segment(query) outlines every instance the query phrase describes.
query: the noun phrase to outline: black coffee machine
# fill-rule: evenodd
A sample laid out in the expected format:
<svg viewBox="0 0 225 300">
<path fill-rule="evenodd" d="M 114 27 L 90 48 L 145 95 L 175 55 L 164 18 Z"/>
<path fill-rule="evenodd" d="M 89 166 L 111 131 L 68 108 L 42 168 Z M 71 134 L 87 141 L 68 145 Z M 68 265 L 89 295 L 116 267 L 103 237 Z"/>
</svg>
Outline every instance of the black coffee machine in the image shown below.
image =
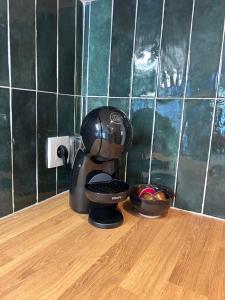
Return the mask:
<svg viewBox="0 0 225 300">
<path fill-rule="evenodd" d="M 123 215 L 117 207 L 118 202 L 125 200 L 129 193 L 129 184 L 119 180 L 119 159 L 128 149 L 132 142 L 132 127 L 130 122 L 124 113 L 116 108 L 104 106 L 96 109 L 87 114 L 83 121 L 81 128 L 81 134 L 85 150 L 79 150 L 76 156 L 72 171 L 70 190 L 70 205 L 72 209 L 79 213 L 89 214 L 89 222 L 96 227 L 105 228 L 114 228 L 120 226 L 123 221 Z"/>
</svg>

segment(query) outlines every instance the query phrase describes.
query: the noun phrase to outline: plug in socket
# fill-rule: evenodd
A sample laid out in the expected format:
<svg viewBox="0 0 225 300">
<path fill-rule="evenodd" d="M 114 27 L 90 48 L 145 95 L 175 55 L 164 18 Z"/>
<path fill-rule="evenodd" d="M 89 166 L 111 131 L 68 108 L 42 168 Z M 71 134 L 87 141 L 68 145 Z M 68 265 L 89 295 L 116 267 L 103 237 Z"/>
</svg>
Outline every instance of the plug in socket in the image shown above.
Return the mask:
<svg viewBox="0 0 225 300">
<path fill-rule="evenodd" d="M 69 136 L 66 136 L 62 137 L 54 137 L 48 138 L 47 143 L 47 152 L 46 150 L 47 155 L 46 160 L 47 158 L 47 168 L 53 168 L 61 166 L 63 166 L 63 162 L 61 158 L 59 158 L 57 154 L 57 150 L 60 145 L 62 145 L 66 147 L 68 151 L 69 156 L 70 154 L 70 143 Z"/>
</svg>

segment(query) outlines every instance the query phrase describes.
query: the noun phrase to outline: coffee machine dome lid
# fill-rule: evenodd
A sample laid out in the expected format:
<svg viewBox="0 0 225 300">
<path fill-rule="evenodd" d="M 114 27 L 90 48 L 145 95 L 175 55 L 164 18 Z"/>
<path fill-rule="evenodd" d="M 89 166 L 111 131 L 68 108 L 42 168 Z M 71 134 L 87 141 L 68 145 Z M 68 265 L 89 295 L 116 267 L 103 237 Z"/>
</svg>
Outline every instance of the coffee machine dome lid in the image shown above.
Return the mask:
<svg viewBox="0 0 225 300">
<path fill-rule="evenodd" d="M 123 153 L 127 151 L 130 146 L 132 142 L 132 138 L 133 134 L 132 130 L 132 126 L 128 118 L 123 112 L 116 108 L 109 106 L 104 106 L 93 110 L 87 114 L 83 121 L 81 128 L 81 135 L 87 152 L 100 159 L 106 160 L 119 158 Z"/>
</svg>

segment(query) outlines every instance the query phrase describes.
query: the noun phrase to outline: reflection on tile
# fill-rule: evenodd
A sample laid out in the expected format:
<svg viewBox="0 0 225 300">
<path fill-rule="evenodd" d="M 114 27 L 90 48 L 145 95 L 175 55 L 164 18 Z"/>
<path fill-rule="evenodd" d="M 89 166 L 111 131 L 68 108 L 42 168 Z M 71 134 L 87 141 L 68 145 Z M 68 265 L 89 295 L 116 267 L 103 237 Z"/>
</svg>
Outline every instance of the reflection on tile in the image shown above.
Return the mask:
<svg viewBox="0 0 225 300">
<path fill-rule="evenodd" d="M 87 95 L 87 88 L 88 82 L 87 78 L 88 62 L 88 46 L 89 28 L 89 23 L 90 19 L 89 18 L 90 8 L 90 4 L 86 5 L 85 5 L 83 9 L 84 19 L 83 27 L 84 32 L 83 47 L 83 57 L 82 76 L 82 95 L 85 96 Z"/>
<path fill-rule="evenodd" d="M 187 95 L 193 97 L 215 97 L 215 92 L 220 55 L 222 39 L 223 27 L 225 11 L 225 0 L 217 0 L 216 4 L 211 0 L 200 0 L 195 2 L 195 11 L 193 23 L 193 28 L 191 46 L 190 67 L 188 84 Z"/>
<path fill-rule="evenodd" d="M 75 65 L 75 71 L 74 94 L 76 95 L 80 95 L 81 93 L 81 88 L 82 68 L 82 47 L 83 27 L 83 6 L 81 1 L 79 0 L 75 0 L 76 10 L 76 38 L 76 45 L 75 52 L 76 50 Z"/>
<path fill-rule="evenodd" d="M 0 218 L 8 214 L 12 213 L 12 183 L 11 160 L 11 147 L 10 126 L 10 122 L 9 99 L 9 89 L 0 89 L 0 133 L 1 131 L 0 138 Z"/>
<path fill-rule="evenodd" d="M 76 96 L 75 99 L 75 133 L 79 133 L 80 132 L 81 118 L 81 110 L 82 100 L 83 102 L 82 97 L 78 96 Z"/>
<path fill-rule="evenodd" d="M 109 98 L 108 105 L 114 107 L 115 107 L 119 109 L 124 112 L 128 117 L 129 113 L 129 98 Z"/>
<path fill-rule="evenodd" d="M 219 88 L 218 93 L 218 97 L 225 97 L 225 44 L 223 48 L 222 64 L 221 74 Z"/>
<path fill-rule="evenodd" d="M 9 84 L 9 80 L 8 75 L 9 77 L 8 68 L 8 39 L 7 20 L 7 0 L 4 0 L 0 1 L 0 85 L 7 85 Z"/>
<path fill-rule="evenodd" d="M 153 111 L 154 103 L 154 99 L 132 99 L 131 110 L 131 118 L 133 129 L 133 143 L 128 155 L 127 176 L 127 180 L 129 184 L 148 183 L 150 150 L 152 133 Z"/>
<path fill-rule="evenodd" d="M 174 188 L 175 177 L 177 160 L 180 125 L 181 116 L 182 102 L 181 100 L 157 100 L 156 114 L 155 125 L 154 137 L 152 158 L 151 179 L 151 183 L 159 183 L 165 185 L 173 190 Z"/>
<path fill-rule="evenodd" d="M 38 93 L 38 107 L 37 105 L 38 113 L 38 172 L 38 200 L 41 201 L 55 195 L 56 191 L 56 172 L 55 168 L 51 169 L 46 169 L 46 149 L 45 149 L 48 136 L 49 137 L 53 137 L 57 135 L 56 128 L 56 95 L 43 93 Z"/>
<path fill-rule="evenodd" d="M 90 112 L 92 110 L 102 106 L 106 106 L 107 104 L 107 97 L 96 98 L 94 97 L 88 97 L 88 108 L 87 112 Z"/>
<path fill-rule="evenodd" d="M 73 136 L 74 134 L 74 96 L 71 96 L 59 95 L 58 104 L 58 135 L 61 136 Z M 70 171 L 65 169 L 65 167 L 59 167 L 58 170 L 57 192 L 60 193 L 64 191 L 69 189 L 69 181 Z"/>
<path fill-rule="evenodd" d="M 37 3 L 37 48 L 38 82 L 38 89 L 44 91 L 56 91 L 56 57 L 57 35 L 57 2 L 54 0 L 45 1 L 47 0 L 38 0 Z"/>
<path fill-rule="evenodd" d="M 159 96 L 183 96 L 184 90 L 186 69 L 187 63 L 187 58 L 189 42 L 189 38 L 191 21 L 192 9 L 192 1 L 180 0 L 181 1 L 173 0 L 169 0 L 165 2 L 165 8 L 164 23 L 162 41 L 160 63 L 161 70 L 160 71 L 160 83 L 158 93 Z"/>
<path fill-rule="evenodd" d="M 59 92 L 64 93 L 70 94 L 74 94 L 74 62 L 75 56 L 74 52 L 75 42 L 74 37 L 75 39 L 75 0 L 59 0 Z"/>
<path fill-rule="evenodd" d="M 92 95 L 96 96 L 101 95 L 107 95 L 108 87 L 108 68 L 109 62 L 110 42 L 111 20 L 111 14 L 112 0 L 106 0 L 100 1 L 92 2 L 91 7 L 90 35 L 89 48 L 89 70 L 88 95 Z"/>
<path fill-rule="evenodd" d="M 133 96 L 141 96 L 146 95 L 151 96 L 155 95 L 156 89 L 156 74 L 158 62 L 158 58 L 159 44 L 161 25 L 162 13 L 162 7 L 163 1 L 161 0 L 155 1 L 141 0 L 138 5 L 137 26 L 135 48 L 135 53 L 133 87 Z"/>
<path fill-rule="evenodd" d="M 12 86 L 22 88 L 35 89 L 35 0 L 9 0 L 10 8 L 10 16 L 11 56 Z"/>
<path fill-rule="evenodd" d="M 213 104 L 213 100 L 199 100 L 194 99 L 190 100 L 186 100 L 184 113 L 184 117 L 182 137 L 178 173 L 178 182 L 176 200 L 175 205 L 180 208 L 198 212 L 200 212 L 202 204 L 207 162 L 212 118 Z"/>
<path fill-rule="evenodd" d="M 129 96 L 130 90 L 131 62 L 132 60 L 133 46 L 134 26 L 135 20 L 135 16 L 136 0 L 130 0 L 129 4 L 125 1 L 118 0 L 114 0 L 114 9 L 113 20 L 112 39 L 111 61 L 110 80 L 110 96 L 116 96 L 120 97 L 125 96 Z"/>
<path fill-rule="evenodd" d="M 17 90 L 13 90 L 12 97 L 12 114 L 13 118 L 12 122 L 13 126 L 13 164 L 14 186 L 14 197 L 15 209 L 16 211 L 33 204 L 36 202 L 36 96 L 35 92 Z"/>
<path fill-rule="evenodd" d="M 213 134 L 211 152 L 209 168 L 208 177 L 206 196 L 204 209 L 204 213 L 215 216 L 221 218 L 225 218 L 225 204 L 224 200 L 225 190 L 224 182 L 225 174 L 225 100 L 218 100 L 216 108 L 216 113 Z"/>
<path fill-rule="evenodd" d="M 129 115 L 129 98 L 109 98 L 108 105 L 114 107 L 115 107 L 119 109 L 124 112 L 128 117 Z M 125 154 L 120 158 L 119 167 L 119 178 L 122 180 L 126 179 L 125 178 L 126 159 L 126 156 Z"/>
</svg>

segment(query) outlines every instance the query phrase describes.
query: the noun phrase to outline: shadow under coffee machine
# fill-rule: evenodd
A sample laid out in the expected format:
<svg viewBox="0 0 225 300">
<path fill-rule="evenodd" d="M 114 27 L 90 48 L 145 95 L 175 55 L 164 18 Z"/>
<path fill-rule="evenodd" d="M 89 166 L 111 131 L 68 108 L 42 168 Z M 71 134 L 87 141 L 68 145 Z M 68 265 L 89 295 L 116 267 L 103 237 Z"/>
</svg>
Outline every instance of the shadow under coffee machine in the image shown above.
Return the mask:
<svg viewBox="0 0 225 300">
<path fill-rule="evenodd" d="M 128 149 L 132 142 L 132 127 L 130 121 L 123 112 L 113 107 L 99 107 L 92 111 L 84 118 L 81 128 L 81 134 L 85 150 L 80 149 L 76 156 L 72 171 L 70 190 L 70 205 L 72 209 L 79 213 L 89 213 L 89 222 L 96 227 L 105 228 L 114 228 L 120 226 L 123 222 L 123 215 L 117 207 L 118 202 L 125 200 L 129 193 L 129 184 L 119 180 L 119 159 Z"/>
</svg>

